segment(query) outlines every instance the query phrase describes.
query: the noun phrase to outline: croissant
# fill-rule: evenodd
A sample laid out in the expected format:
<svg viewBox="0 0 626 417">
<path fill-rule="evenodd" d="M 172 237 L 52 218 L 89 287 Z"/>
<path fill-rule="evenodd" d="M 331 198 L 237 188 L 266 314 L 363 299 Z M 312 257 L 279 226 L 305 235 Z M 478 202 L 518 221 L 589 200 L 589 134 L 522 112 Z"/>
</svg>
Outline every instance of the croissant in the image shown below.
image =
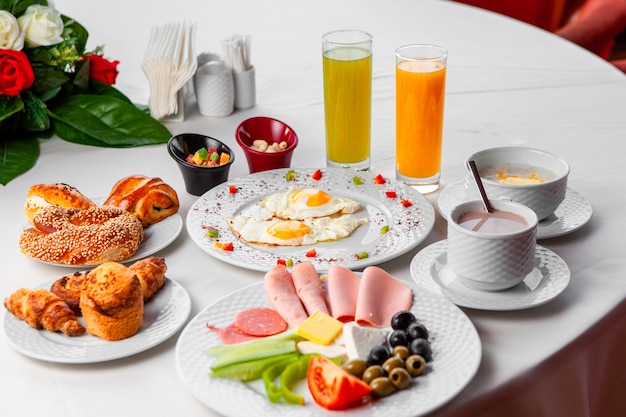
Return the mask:
<svg viewBox="0 0 626 417">
<path fill-rule="evenodd" d="M 174 189 L 159 178 L 152 178 L 141 175 L 132 175 L 119 180 L 113 187 L 107 199 L 102 205 L 119 207 L 133 214 L 141 221 L 144 228 L 150 225 L 158 222 L 172 215 L 178 211 L 179 207 L 179 200 L 177 194 Z"/>
<path fill-rule="evenodd" d="M 80 272 L 76 272 L 72 274 L 66 275 L 56 280 L 51 286 L 50 291 L 60 297 L 74 312 L 78 316 L 82 315 L 79 304 L 82 285 L 87 273 L 85 270 Z"/>
<path fill-rule="evenodd" d="M 155 257 L 148 257 L 132 264 L 129 268 L 138 277 L 141 284 L 144 296 L 144 302 L 149 300 L 161 289 L 164 284 L 166 279 L 165 274 L 167 267 L 163 258 Z"/>
<path fill-rule="evenodd" d="M 45 329 L 52 332 L 60 331 L 69 336 L 79 336 L 84 334 L 86 330 L 79 322 L 76 315 L 62 299 L 50 291 L 43 289 L 32 290 L 20 288 L 3 301 L 6 309 L 17 317 L 36 329 Z"/>
</svg>

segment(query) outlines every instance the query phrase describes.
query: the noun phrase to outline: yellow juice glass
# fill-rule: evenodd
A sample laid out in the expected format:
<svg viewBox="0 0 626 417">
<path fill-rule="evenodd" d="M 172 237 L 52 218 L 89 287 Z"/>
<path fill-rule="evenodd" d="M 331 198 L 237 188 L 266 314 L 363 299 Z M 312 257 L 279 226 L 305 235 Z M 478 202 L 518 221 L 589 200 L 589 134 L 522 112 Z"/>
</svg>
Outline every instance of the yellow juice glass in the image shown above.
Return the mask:
<svg viewBox="0 0 626 417">
<path fill-rule="evenodd" d="M 433 192 L 439 188 L 441 160 L 447 51 L 440 47 L 432 45 L 407 45 L 396 50 L 396 178 L 416 188 L 423 193 Z"/>
<path fill-rule="evenodd" d="M 365 32 L 353 30 L 340 30 L 324 34 L 323 39 L 323 66 L 326 144 L 327 165 L 331 166 L 367 170 L 370 166 L 371 112 L 372 54 L 372 37 Z"/>
</svg>

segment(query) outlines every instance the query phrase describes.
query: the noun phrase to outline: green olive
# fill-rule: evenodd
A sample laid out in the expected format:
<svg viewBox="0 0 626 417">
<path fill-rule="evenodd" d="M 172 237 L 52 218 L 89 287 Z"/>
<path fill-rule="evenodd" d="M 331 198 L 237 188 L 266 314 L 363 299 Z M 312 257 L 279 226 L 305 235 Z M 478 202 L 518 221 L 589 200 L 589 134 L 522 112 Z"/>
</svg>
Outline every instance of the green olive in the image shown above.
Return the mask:
<svg viewBox="0 0 626 417">
<path fill-rule="evenodd" d="M 376 378 L 385 376 L 386 374 L 382 366 L 380 365 L 372 365 L 367 368 L 364 372 L 362 376 L 362 380 L 366 383 L 369 384 Z"/>
<path fill-rule="evenodd" d="M 393 348 L 393 355 L 401 358 L 405 361 L 408 356 L 410 356 L 410 352 L 408 347 L 403 345 L 398 345 Z"/>
<path fill-rule="evenodd" d="M 385 371 L 388 375 L 391 371 L 391 370 L 397 367 L 405 367 L 404 360 L 401 358 L 397 356 L 392 356 L 384 362 L 382 366 Z"/>
<path fill-rule="evenodd" d="M 396 389 L 403 389 L 407 387 L 411 382 L 411 376 L 406 368 L 398 367 L 391 370 L 389 375 L 389 379 Z"/>
<path fill-rule="evenodd" d="M 406 369 L 413 378 L 420 375 L 425 371 L 426 362 L 422 356 L 418 355 L 411 355 L 406 359 L 405 364 Z"/>
<path fill-rule="evenodd" d="M 388 396 L 395 392 L 395 388 L 388 377 L 378 377 L 369 384 L 372 389 L 372 393 L 375 397 L 380 398 Z"/>
<path fill-rule="evenodd" d="M 366 361 L 361 359 L 355 359 L 349 361 L 343 365 L 344 370 L 360 378 L 364 375 L 363 374 L 367 367 Z"/>
</svg>

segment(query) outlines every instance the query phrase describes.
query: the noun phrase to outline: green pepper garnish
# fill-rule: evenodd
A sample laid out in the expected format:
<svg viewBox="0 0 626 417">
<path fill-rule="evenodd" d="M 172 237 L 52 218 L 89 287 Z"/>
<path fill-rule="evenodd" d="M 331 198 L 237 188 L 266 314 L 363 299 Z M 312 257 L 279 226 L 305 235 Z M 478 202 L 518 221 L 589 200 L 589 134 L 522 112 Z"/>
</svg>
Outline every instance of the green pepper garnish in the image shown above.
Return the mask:
<svg viewBox="0 0 626 417">
<path fill-rule="evenodd" d="M 288 365 L 298 360 L 295 356 L 278 362 L 265 369 L 262 374 L 262 378 L 265 386 L 267 395 L 270 402 L 275 403 L 279 403 L 282 396 L 282 391 L 279 385 L 274 382 L 282 373 L 286 369 Z"/>
<path fill-rule="evenodd" d="M 303 396 L 302 396 L 290 390 L 296 382 L 305 378 L 306 376 L 311 354 L 306 354 L 301 356 L 298 360 L 288 365 L 281 374 L 280 377 L 282 396 L 287 404 L 304 405 L 305 401 Z"/>
<path fill-rule="evenodd" d="M 384 234 L 388 233 L 389 229 L 389 227 L 390 226 L 386 225 L 382 227 L 380 231 L 380 234 Z"/>
<path fill-rule="evenodd" d="M 212 238 L 218 238 L 219 236 L 219 232 L 218 230 L 213 228 L 209 228 L 206 232 L 205 236 Z"/>
<path fill-rule="evenodd" d="M 219 158 L 219 154 L 217 152 L 213 152 L 210 156 L 210 160 L 214 162 L 218 160 Z"/>
<path fill-rule="evenodd" d="M 358 185 L 363 185 L 364 183 L 361 177 L 357 176 L 354 176 L 352 179 L 353 184 Z"/>
<path fill-rule="evenodd" d="M 369 256 L 368 252 L 364 251 L 362 251 L 357 253 L 357 258 L 360 259 L 364 259 L 369 257 Z"/>
<path fill-rule="evenodd" d="M 290 182 L 291 181 L 297 178 L 297 175 L 294 170 L 290 170 L 286 173 L 285 177 L 286 181 Z"/>
</svg>

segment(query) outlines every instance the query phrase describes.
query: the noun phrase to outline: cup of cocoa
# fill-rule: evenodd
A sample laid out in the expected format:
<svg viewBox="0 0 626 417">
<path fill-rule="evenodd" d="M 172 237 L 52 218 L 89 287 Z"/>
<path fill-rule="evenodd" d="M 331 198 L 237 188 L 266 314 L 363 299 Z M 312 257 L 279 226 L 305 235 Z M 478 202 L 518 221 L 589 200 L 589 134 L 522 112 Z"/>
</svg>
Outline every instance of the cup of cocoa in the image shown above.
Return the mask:
<svg viewBox="0 0 626 417">
<path fill-rule="evenodd" d="M 472 289 L 487 291 L 500 291 L 514 287 L 533 271 L 535 264 L 536 238 L 538 218 L 535 212 L 524 205 L 510 201 L 489 199 L 493 211 L 488 213 L 479 199 L 461 203 L 452 209 L 448 221 L 447 233 L 448 245 L 447 259 L 448 265 L 463 284 Z"/>
</svg>

